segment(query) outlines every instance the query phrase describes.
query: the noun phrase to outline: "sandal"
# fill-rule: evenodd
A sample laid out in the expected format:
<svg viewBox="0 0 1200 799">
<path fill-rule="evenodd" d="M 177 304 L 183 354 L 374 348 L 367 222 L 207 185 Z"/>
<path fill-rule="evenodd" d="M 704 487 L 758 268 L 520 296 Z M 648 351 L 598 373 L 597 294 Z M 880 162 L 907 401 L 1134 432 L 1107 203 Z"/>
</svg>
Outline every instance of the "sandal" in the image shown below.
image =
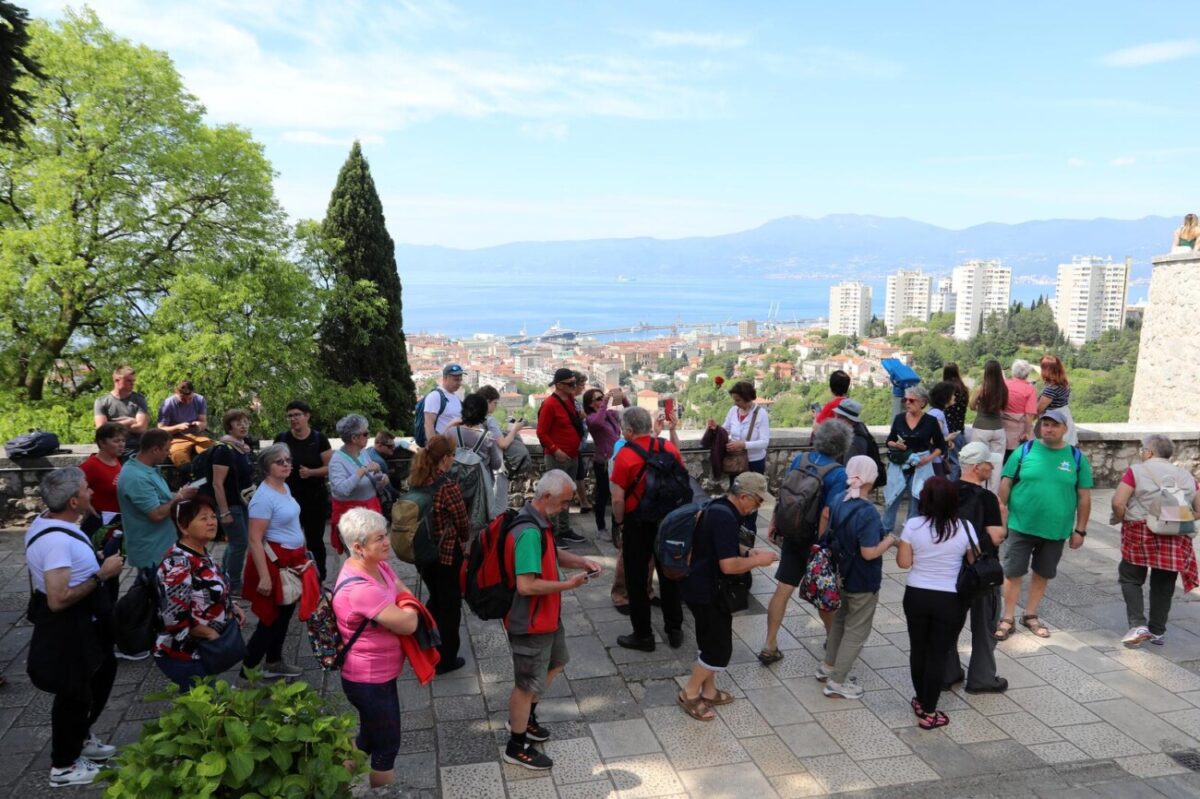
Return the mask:
<svg viewBox="0 0 1200 799">
<path fill-rule="evenodd" d="M 919 718 L 924 716 L 924 712 L 922 704 L 918 698 L 914 696 L 911 700 L 910 703 L 915 715 Z"/>
<path fill-rule="evenodd" d="M 716 697 L 709 697 L 701 696 L 704 702 L 711 706 L 721 706 L 730 704 L 736 699 L 733 695 L 727 692 L 718 689 Z"/>
<path fill-rule="evenodd" d="M 708 703 L 702 696 L 698 696 L 692 699 L 687 698 L 684 692 L 681 690 L 677 697 L 677 702 L 685 712 L 694 719 L 706 722 L 713 721 L 716 717 Z"/>
<path fill-rule="evenodd" d="M 763 666 L 768 666 L 783 659 L 785 655 L 777 648 L 772 650 L 762 649 L 758 655 L 758 659 Z"/>
<path fill-rule="evenodd" d="M 998 626 L 994 634 L 996 641 L 1004 641 L 1008 639 L 1016 629 L 1015 618 L 1002 618 L 999 622 Z"/>
<path fill-rule="evenodd" d="M 918 726 L 922 729 L 926 730 L 930 730 L 946 726 L 951 722 L 948 717 L 944 712 L 936 711 L 928 714 L 923 714 L 918 722 Z"/>
<path fill-rule="evenodd" d="M 1036 636 L 1044 639 L 1050 637 L 1050 632 L 1046 626 L 1042 623 L 1037 615 L 1024 615 L 1021 620 L 1021 624 L 1026 627 Z"/>
</svg>

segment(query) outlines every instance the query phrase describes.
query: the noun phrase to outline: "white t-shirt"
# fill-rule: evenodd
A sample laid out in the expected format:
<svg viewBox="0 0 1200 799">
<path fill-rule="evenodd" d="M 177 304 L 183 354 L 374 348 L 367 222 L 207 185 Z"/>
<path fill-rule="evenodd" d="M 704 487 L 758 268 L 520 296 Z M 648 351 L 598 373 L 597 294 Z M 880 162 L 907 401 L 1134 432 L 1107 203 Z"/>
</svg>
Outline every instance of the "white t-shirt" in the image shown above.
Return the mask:
<svg viewBox="0 0 1200 799">
<path fill-rule="evenodd" d="M 436 388 L 424 398 L 423 412 L 427 414 L 432 413 L 436 414 L 442 406 L 442 393 L 447 397 L 445 407 L 440 416 L 435 420 L 435 434 L 442 434 L 450 423 L 455 420 L 461 418 L 462 412 L 462 401 L 457 395 L 442 388 Z M 423 418 L 419 423 L 424 424 Z"/>
<path fill-rule="evenodd" d="M 252 519 L 264 519 L 268 521 L 265 537 L 267 541 L 274 542 L 288 548 L 296 548 L 305 546 L 305 539 L 300 523 L 300 506 L 293 498 L 289 487 L 285 483 L 283 494 L 264 481 L 255 492 L 251 499 L 248 510 L 248 516 Z"/>
<path fill-rule="evenodd" d="M 34 587 L 45 594 L 46 589 L 44 575 L 46 571 L 66 567 L 70 568 L 68 587 L 78 586 L 100 570 L 95 550 L 84 542 L 88 538 L 77 525 L 39 515 L 31 524 L 25 536 L 26 554 L 27 563 Z M 30 546 L 29 542 L 40 532 L 49 527 L 60 527 L 74 531 L 74 535 L 58 532 L 49 532 Z"/>
<path fill-rule="evenodd" d="M 907 585 L 914 587 L 953 593 L 957 592 L 957 579 L 966 553 L 971 548 L 967 535 L 978 544 L 978 540 L 970 522 L 956 521 L 955 535 L 940 543 L 935 542 L 936 533 L 927 517 L 918 516 L 906 521 L 899 540 L 909 543 L 913 549 L 913 565 L 907 579 Z"/>
</svg>

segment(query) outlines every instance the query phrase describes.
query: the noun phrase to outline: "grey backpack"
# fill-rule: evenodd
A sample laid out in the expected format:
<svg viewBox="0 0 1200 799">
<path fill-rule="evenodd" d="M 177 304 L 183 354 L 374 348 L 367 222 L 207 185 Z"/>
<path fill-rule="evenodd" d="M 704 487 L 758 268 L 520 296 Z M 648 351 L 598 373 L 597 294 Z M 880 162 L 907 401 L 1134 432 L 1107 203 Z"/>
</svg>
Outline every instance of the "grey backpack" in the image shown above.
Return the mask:
<svg viewBox="0 0 1200 799">
<path fill-rule="evenodd" d="M 824 487 L 823 481 L 827 473 L 840 465 L 834 462 L 819 466 L 812 464 L 810 453 L 805 453 L 798 468 L 787 473 L 780 488 L 774 516 L 776 530 L 782 536 L 803 545 L 810 545 L 816 542 L 821 512 Z"/>
<path fill-rule="evenodd" d="M 491 499 L 493 491 L 491 470 L 480 453 L 487 444 L 486 431 L 481 431 L 478 441 L 472 446 L 467 446 L 463 440 L 461 428 L 456 426 L 455 432 L 458 445 L 454 453 L 454 462 L 449 471 L 449 477 L 458 484 L 463 495 L 470 521 L 471 532 L 474 533 L 486 526 L 491 518 Z"/>
</svg>

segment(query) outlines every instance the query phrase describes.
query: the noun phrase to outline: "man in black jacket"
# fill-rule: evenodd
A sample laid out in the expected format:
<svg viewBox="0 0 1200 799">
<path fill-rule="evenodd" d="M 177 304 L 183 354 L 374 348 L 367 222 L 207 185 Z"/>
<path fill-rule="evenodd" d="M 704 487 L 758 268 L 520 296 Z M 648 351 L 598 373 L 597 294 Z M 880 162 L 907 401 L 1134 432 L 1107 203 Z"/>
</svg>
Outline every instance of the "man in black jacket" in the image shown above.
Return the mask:
<svg viewBox="0 0 1200 799">
<path fill-rule="evenodd" d="M 878 468 L 879 477 L 875 484 L 876 488 L 882 488 L 886 483 L 886 469 L 879 456 L 879 446 L 860 417 L 862 406 L 860 402 L 847 398 L 840 403 L 832 412 L 834 418 L 851 427 L 852 437 L 850 446 L 844 456 L 843 465 L 856 455 L 864 455 L 872 459 Z"/>
</svg>

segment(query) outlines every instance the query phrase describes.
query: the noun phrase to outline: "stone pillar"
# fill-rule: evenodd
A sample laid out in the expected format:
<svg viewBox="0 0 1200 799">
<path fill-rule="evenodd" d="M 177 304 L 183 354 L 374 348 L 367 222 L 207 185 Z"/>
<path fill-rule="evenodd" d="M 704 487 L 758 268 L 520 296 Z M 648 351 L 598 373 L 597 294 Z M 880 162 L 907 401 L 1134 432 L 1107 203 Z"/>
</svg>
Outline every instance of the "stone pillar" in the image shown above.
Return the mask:
<svg viewBox="0 0 1200 799">
<path fill-rule="evenodd" d="M 1129 418 L 1129 423 L 1187 423 L 1193 426 L 1200 418 L 1200 252 L 1154 256 L 1151 284 L 1141 332 L 1139 354 Z"/>
</svg>

